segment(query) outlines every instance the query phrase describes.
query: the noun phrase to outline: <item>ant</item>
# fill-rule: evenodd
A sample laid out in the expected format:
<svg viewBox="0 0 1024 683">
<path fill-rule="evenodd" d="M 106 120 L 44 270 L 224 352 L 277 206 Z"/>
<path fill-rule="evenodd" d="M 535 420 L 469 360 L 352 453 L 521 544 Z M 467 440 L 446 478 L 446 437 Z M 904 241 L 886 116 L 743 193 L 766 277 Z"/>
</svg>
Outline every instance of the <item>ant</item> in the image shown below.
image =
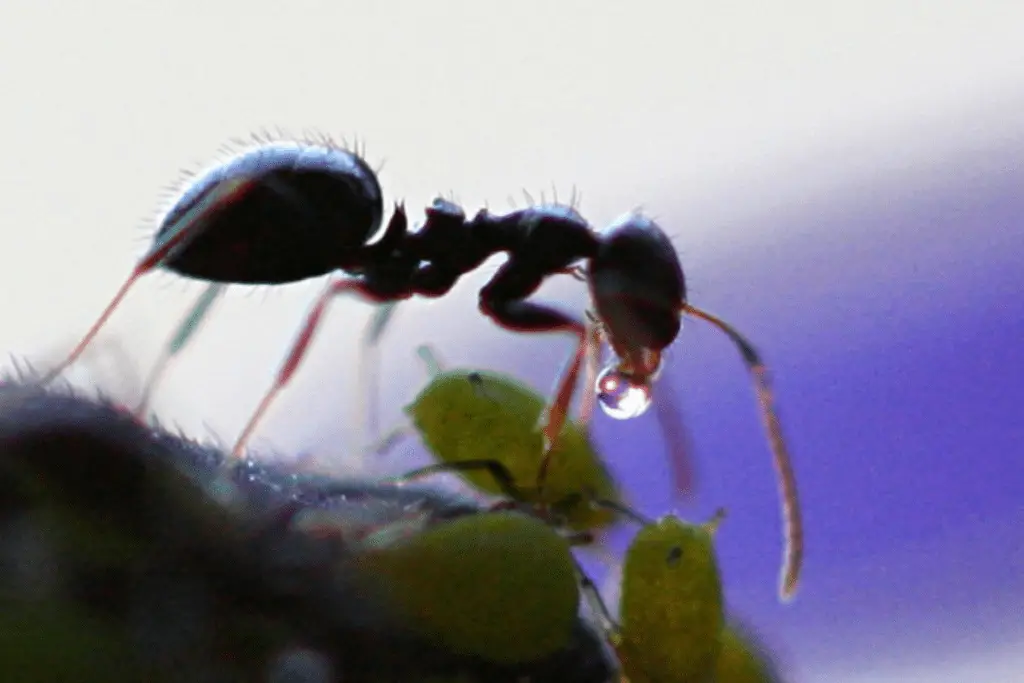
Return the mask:
<svg viewBox="0 0 1024 683">
<path fill-rule="evenodd" d="M 439 298 L 489 258 L 502 252 L 508 257 L 479 292 L 479 310 L 503 328 L 523 333 L 568 332 L 577 338 L 575 351 L 542 418 L 546 463 L 565 422 L 584 358 L 589 369 L 604 339 L 618 358 L 585 387 L 584 405 L 596 390 L 604 411 L 620 419 L 637 415 L 651 404 L 651 386 L 661 369 L 662 353 L 679 335 L 683 313 L 713 324 L 735 343 L 752 375 L 780 481 L 784 517 L 793 555 L 783 592 L 794 591 L 803 547 L 795 481 L 776 413 L 766 367 L 753 345 L 729 323 L 687 302 L 684 272 L 669 238 L 655 221 L 638 213 L 627 214 L 602 231 L 596 231 L 571 205 L 537 205 L 498 215 L 482 209 L 470 219 L 458 204 L 438 198 L 426 210 L 420 229 L 410 232 L 404 204 L 398 201 L 380 239 L 368 244 L 383 223 L 384 203 L 377 175 L 359 154 L 328 141 L 257 141 L 257 145 L 204 172 L 186 187 L 162 217 L 152 244 L 87 334 L 63 362 L 41 380 L 46 384 L 77 359 L 139 277 L 160 267 L 185 277 L 215 283 L 284 284 L 341 271 L 348 275 L 332 279 L 311 309 L 277 376 L 235 444 L 234 453 L 240 455 L 251 433 L 299 366 L 330 301 L 349 292 L 379 304 L 417 297 Z M 547 277 L 565 273 L 587 282 L 593 305 L 592 321 L 585 322 L 558 309 L 529 300 Z M 547 466 L 541 466 L 537 485 L 542 488 Z"/>
</svg>

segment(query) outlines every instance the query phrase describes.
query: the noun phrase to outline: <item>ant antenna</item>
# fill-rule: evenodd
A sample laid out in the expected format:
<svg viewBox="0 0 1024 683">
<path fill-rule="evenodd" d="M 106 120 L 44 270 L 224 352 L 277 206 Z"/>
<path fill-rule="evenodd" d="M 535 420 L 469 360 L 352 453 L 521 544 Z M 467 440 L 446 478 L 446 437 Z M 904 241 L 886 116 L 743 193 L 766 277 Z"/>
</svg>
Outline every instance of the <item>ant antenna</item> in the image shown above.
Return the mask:
<svg viewBox="0 0 1024 683">
<path fill-rule="evenodd" d="M 753 378 L 755 391 L 768 437 L 779 484 L 784 528 L 784 558 L 780 581 L 780 597 L 787 601 L 795 595 L 803 560 L 803 528 L 795 476 L 782 432 L 781 425 L 774 407 L 774 393 L 771 386 L 767 368 L 760 355 L 749 341 L 733 327 L 718 317 L 689 304 L 684 304 L 683 311 L 716 327 L 730 338 L 738 348 Z"/>
</svg>

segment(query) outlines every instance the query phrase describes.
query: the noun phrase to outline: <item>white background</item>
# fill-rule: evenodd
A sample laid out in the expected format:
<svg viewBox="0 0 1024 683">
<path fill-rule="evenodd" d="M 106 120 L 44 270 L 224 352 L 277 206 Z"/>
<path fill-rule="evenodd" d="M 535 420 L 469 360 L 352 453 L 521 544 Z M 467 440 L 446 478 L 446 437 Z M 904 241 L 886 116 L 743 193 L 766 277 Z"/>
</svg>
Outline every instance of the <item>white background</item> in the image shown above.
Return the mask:
<svg viewBox="0 0 1024 683">
<path fill-rule="evenodd" d="M 798 235 L 729 230 L 736 220 L 856 185 L 879 169 L 906 170 L 948 153 L 1018 141 L 1024 92 L 1024 4 L 1013 2 L 820 2 L 536 2 L 177 2 L 160 4 L 105 0 L 82 3 L 8 0 L 0 6 L 0 232 L 0 349 L 42 365 L 54 362 L 92 322 L 143 250 L 162 201 L 182 172 L 215 161 L 222 142 L 257 130 L 310 128 L 362 142 L 373 165 L 386 161 L 381 179 L 388 202 L 404 198 L 412 210 L 449 191 L 469 207 L 505 208 L 509 194 L 582 191 L 584 213 L 599 225 L 636 206 L 686 219 L 672 230 L 688 264 L 700 274 L 727 262 L 730 254 L 799 239 Z M 265 388 L 319 281 L 272 290 L 234 290 L 188 357 L 175 367 L 154 404 L 161 415 L 189 432 L 231 441 Z M 258 437 L 286 452 L 338 453 L 358 435 L 342 423 L 353 405 L 338 403 L 309 414 L 326 376 L 355 378 L 339 369 L 354 361 L 355 335 L 368 310 L 358 303 L 340 303 L 293 391 L 308 400 L 272 414 Z M 402 310 L 395 334 L 409 340 L 426 328 L 447 358 L 499 367 L 508 338 L 471 313 L 476 293 L 469 281 L 444 301 Z M 122 343 L 143 372 L 198 287 L 162 273 L 143 281 L 109 326 L 107 338 Z M 1012 682 L 1009 650 L 980 669 L 902 672 L 869 680 Z M 411 359 L 394 361 L 396 377 L 415 384 L 417 367 Z M 330 445 L 309 434 L 334 416 Z M 838 680 L 816 669 L 806 680 Z M 130 396 L 137 386 L 112 387 L 107 389 Z M 545 291 L 568 295 L 570 284 Z"/>
</svg>

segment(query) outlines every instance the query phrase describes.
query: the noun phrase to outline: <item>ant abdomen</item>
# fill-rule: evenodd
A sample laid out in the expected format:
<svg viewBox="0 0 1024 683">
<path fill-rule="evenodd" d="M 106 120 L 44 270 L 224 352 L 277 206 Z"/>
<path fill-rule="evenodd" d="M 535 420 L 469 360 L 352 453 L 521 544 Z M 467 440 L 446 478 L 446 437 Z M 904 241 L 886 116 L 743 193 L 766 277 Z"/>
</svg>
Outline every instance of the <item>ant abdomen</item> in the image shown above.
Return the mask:
<svg viewBox="0 0 1024 683">
<path fill-rule="evenodd" d="M 621 218 L 602 232 L 599 250 L 589 263 L 589 276 L 592 295 L 597 314 L 611 334 L 618 342 L 629 348 L 644 348 L 660 352 L 677 338 L 681 325 L 681 312 L 686 300 L 685 278 L 677 254 L 666 234 L 653 220 L 632 212 Z"/>
<path fill-rule="evenodd" d="M 357 153 L 322 143 L 271 143 L 250 149 L 203 173 L 188 185 L 161 220 L 154 245 L 188 231 L 159 265 L 183 276 L 208 281 L 248 284 L 280 284 L 316 277 L 357 262 L 364 244 L 380 229 L 383 213 L 382 193 L 376 174 Z"/>
</svg>

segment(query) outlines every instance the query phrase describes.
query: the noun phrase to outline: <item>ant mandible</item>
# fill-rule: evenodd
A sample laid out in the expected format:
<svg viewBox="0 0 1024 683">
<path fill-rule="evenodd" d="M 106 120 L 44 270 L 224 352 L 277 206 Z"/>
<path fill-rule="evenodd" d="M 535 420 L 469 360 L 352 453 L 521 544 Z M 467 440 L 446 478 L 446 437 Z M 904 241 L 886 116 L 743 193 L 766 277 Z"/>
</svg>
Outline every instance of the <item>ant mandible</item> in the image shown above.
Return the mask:
<svg viewBox="0 0 1024 683">
<path fill-rule="evenodd" d="M 317 277 L 339 269 L 348 275 L 331 280 L 309 313 L 276 378 L 237 441 L 233 452 L 239 456 L 251 433 L 300 364 L 330 300 L 349 292 L 378 303 L 412 298 L 444 296 L 460 278 L 497 253 L 508 257 L 479 293 L 479 310 L 504 328 L 519 332 L 568 332 L 577 338 L 576 350 L 562 376 L 541 426 L 548 455 L 564 424 L 584 359 L 593 359 L 601 339 L 607 340 L 618 359 L 585 388 L 584 404 L 595 389 L 606 412 L 623 418 L 641 413 L 650 403 L 651 385 L 660 369 L 663 350 L 677 338 L 684 313 L 707 321 L 733 339 L 751 373 L 779 476 L 789 559 L 783 580 L 783 594 L 795 591 L 802 554 L 802 534 L 795 481 L 777 417 L 765 365 L 751 343 L 727 322 L 688 303 L 682 266 L 668 236 L 652 219 L 631 212 L 599 233 L 571 206 L 537 205 L 497 216 L 484 209 L 469 219 L 461 207 L 440 198 L 433 202 L 420 229 L 410 232 L 404 205 L 397 203 L 380 240 L 367 244 L 381 226 L 384 211 L 381 187 L 375 173 L 359 154 L 328 141 L 272 141 L 256 138 L 257 145 L 204 172 L 188 185 L 162 217 L 152 244 L 96 322 L 63 363 L 42 378 L 48 383 L 77 359 L 139 277 L 159 267 L 192 279 L 237 284 L 282 284 Z M 572 274 L 588 283 L 597 328 L 553 307 L 528 300 L 546 278 L 556 274 Z M 546 466 L 542 466 L 537 485 L 542 486 Z"/>
</svg>

